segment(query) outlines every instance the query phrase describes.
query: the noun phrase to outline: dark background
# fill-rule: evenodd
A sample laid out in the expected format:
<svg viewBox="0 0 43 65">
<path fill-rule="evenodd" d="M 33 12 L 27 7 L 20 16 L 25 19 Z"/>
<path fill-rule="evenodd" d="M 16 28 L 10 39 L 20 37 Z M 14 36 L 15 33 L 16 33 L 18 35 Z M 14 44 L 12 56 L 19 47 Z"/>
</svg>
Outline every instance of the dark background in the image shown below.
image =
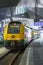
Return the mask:
<svg viewBox="0 0 43 65">
<path fill-rule="evenodd" d="M 0 8 L 9 7 L 16 6 L 19 2 L 21 0 L 0 0 Z"/>
</svg>

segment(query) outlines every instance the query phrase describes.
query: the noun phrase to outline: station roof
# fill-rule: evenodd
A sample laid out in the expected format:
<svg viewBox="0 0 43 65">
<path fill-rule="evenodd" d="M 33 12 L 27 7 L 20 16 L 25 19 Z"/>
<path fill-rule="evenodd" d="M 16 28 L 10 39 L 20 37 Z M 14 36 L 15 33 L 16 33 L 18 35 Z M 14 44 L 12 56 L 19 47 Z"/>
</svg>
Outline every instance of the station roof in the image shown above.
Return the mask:
<svg viewBox="0 0 43 65">
<path fill-rule="evenodd" d="M 0 0 L 0 8 L 8 7 L 17 6 L 17 4 L 18 4 L 20 0 Z"/>
</svg>

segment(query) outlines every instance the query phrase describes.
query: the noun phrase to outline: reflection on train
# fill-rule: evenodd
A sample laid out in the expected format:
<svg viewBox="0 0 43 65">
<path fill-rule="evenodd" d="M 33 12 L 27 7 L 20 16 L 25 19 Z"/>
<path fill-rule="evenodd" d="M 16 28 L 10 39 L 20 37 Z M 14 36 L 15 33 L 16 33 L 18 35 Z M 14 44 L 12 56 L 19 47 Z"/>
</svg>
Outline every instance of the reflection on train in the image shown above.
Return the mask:
<svg viewBox="0 0 43 65">
<path fill-rule="evenodd" d="M 8 24 L 6 26 L 4 30 L 4 44 L 6 47 L 10 47 L 10 46 L 14 47 L 15 46 L 19 46 L 24 45 L 24 27 L 23 23 L 22 23 L 18 21 L 13 21 Z"/>
</svg>

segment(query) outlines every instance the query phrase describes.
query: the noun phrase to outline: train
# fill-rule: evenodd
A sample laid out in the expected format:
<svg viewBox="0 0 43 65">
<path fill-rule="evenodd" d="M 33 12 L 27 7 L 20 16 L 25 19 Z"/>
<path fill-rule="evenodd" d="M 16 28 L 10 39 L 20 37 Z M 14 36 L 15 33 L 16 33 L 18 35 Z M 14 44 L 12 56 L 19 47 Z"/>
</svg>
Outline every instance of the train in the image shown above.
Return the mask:
<svg viewBox="0 0 43 65">
<path fill-rule="evenodd" d="M 18 21 L 11 21 L 13 22 L 9 22 L 4 29 L 4 46 L 7 47 L 12 47 L 19 46 L 23 46 L 24 44 L 24 26 L 22 22 Z"/>
</svg>

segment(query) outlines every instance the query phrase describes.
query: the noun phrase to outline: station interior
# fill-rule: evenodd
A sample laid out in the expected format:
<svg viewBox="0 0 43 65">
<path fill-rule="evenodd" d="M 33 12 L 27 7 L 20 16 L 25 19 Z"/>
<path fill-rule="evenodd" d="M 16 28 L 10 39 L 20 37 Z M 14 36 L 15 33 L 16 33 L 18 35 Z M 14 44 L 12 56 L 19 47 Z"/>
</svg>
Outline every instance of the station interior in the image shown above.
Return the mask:
<svg viewBox="0 0 43 65">
<path fill-rule="evenodd" d="M 1 61 L 0 59 L 0 65 L 43 65 L 43 0 L 1 0 L 0 3 L 0 57 Z M 23 24 L 24 28 L 24 44 L 28 46 L 25 47 L 25 50 L 21 52 L 21 57 L 15 61 L 13 59 L 14 63 L 12 64 L 10 64 L 11 62 L 7 57 L 7 54 L 9 54 L 8 58 L 9 57 L 11 53 L 13 53 L 13 54 L 14 56 L 14 53 L 13 52 L 16 50 L 14 50 L 15 46 L 13 49 L 13 51 L 11 49 L 7 49 L 3 44 L 4 44 L 4 30 L 7 24 L 9 24 L 9 23 L 14 21 L 19 21 Z M 13 57 L 9 59 L 13 60 L 12 59 Z M 7 64 L 7 59 L 8 59 L 8 63 Z M 15 57 L 16 57 L 16 53 L 15 53 Z"/>
</svg>

